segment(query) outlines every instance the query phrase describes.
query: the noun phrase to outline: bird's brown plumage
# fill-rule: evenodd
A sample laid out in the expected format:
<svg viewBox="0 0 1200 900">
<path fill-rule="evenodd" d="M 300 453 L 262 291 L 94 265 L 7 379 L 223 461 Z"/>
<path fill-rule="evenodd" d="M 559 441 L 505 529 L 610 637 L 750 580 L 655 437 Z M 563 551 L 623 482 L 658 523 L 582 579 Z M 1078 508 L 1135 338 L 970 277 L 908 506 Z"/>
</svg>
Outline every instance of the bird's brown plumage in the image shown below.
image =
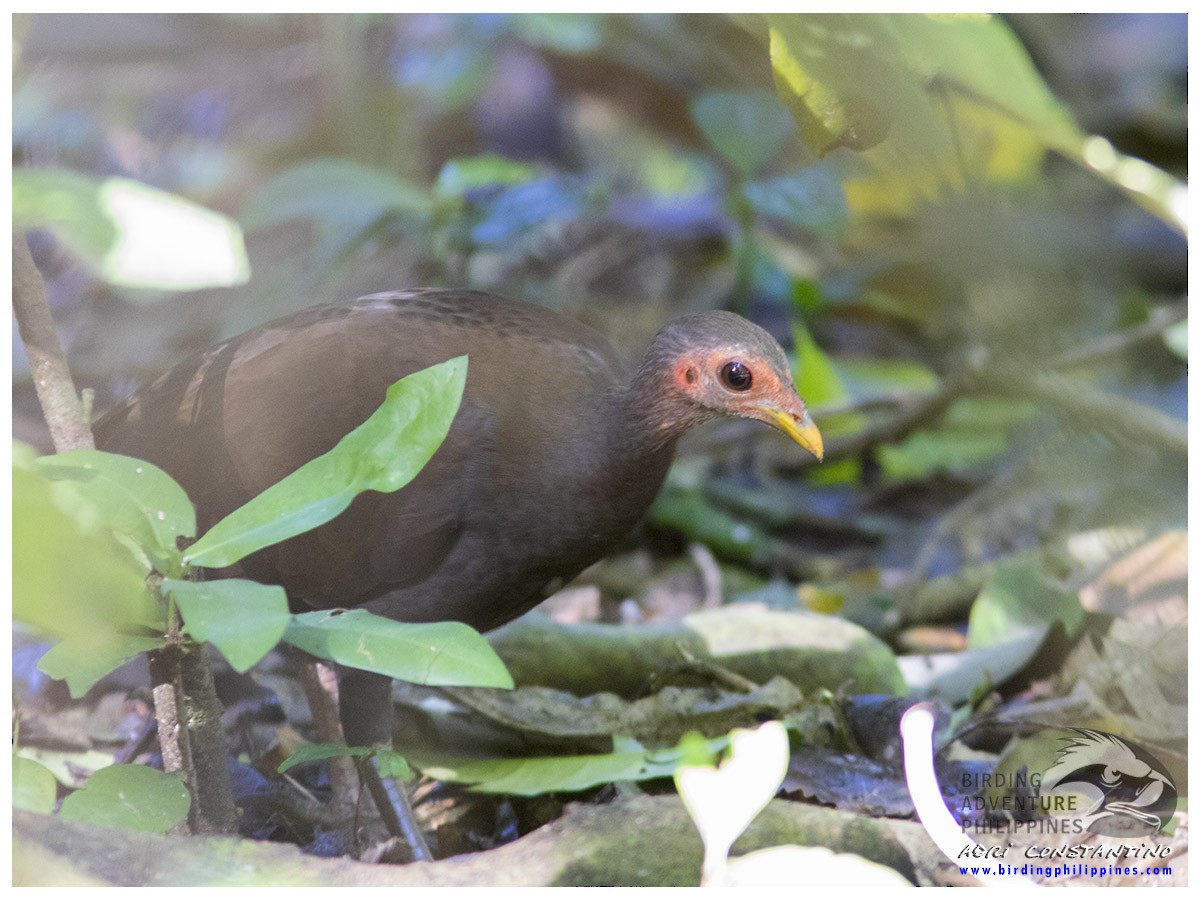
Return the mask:
<svg viewBox="0 0 1200 900">
<path fill-rule="evenodd" d="M 412 483 L 392 494 L 363 493 L 341 517 L 242 562 L 247 576 L 284 585 L 294 609 L 357 606 L 403 621 L 459 620 L 484 630 L 509 621 L 615 547 L 650 505 L 665 476 L 678 438 L 691 426 L 720 414 L 748 415 L 794 431 L 793 421 L 816 434 L 792 388 L 785 355 L 764 331 L 727 312 L 688 317 L 664 328 L 630 379 L 603 337 L 574 320 L 537 306 L 476 292 L 421 290 L 373 295 L 345 305 L 312 308 L 243 334 L 182 363 L 106 415 L 95 428 L 99 448 L 149 460 L 177 478 L 196 504 L 202 530 L 314 457 L 330 449 L 379 406 L 389 385 L 408 374 L 465 353 L 469 359 L 463 403 L 443 445 Z M 754 361 L 758 388 L 743 395 L 720 384 L 722 354 Z"/>
</svg>

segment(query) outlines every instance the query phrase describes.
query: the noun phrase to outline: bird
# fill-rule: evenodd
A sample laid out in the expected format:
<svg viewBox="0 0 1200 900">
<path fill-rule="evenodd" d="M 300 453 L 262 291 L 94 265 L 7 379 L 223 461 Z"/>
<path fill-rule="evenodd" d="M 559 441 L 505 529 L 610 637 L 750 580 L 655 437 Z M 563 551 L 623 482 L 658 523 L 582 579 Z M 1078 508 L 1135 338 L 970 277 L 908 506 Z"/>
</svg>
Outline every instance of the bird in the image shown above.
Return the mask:
<svg viewBox="0 0 1200 900">
<path fill-rule="evenodd" d="M 443 443 L 413 481 L 394 493 L 363 492 L 338 518 L 244 559 L 231 573 L 284 587 L 293 611 L 359 607 L 401 622 L 459 621 L 485 632 L 521 615 L 620 544 L 650 506 L 664 481 L 679 439 L 691 428 L 722 415 L 759 420 L 785 433 L 819 459 L 823 450 L 821 435 L 794 386 L 787 355 L 766 330 L 728 311 L 687 315 L 660 328 L 635 371 L 627 373 L 605 337 L 567 315 L 530 303 L 477 291 L 427 288 L 372 294 L 351 302 L 311 307 L 256 328 L 190 357 L 110 410 L 94 426 L 97 448 L 150 461 L 176 479 L 194 502 L 202 531 L 311 459 L 327 451 L 379 407 L 391 383 L 430 366 L 466 354 L 467 376 L 461 404 Z M 389 745 L 391 738 L 390 678 L 345 668 L 339 672 L 342 726 L 349 745 Z"/>
</svg>

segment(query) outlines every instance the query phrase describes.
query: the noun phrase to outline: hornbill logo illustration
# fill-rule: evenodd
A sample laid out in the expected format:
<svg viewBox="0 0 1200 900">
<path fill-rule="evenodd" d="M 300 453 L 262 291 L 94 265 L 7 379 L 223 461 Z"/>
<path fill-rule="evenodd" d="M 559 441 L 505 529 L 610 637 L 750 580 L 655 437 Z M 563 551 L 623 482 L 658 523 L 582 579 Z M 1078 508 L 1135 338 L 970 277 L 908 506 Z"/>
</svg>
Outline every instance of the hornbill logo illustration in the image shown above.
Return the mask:
<svg viewBox="0 0 1200 900">
<path fill-rule="evenodd" d="M 1041 790 L 1043 794 L 1056 793 L 1082 795 L 1092 805 L 1081 813 L 1084 825 L 1088 832 L 1115 837 L 1138 837 L 1160 832 L 1176 810 L 1177 788 L 1166 770 L 1154 757 L 1136 745 L 1109 734 L 1088 729 L 1072 729 L 1078 736 L 1061 739 L 1064 744 L 1054 765 L 1044 773 Z"/>
</svg>

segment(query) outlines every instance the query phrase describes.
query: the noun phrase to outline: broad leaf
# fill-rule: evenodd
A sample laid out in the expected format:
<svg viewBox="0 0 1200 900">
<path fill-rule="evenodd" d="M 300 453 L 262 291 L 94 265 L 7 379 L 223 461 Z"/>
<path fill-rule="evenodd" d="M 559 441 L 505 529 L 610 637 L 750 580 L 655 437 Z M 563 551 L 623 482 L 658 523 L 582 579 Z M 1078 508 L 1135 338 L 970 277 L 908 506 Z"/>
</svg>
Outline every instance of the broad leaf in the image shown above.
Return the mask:
<svg viewBox="0 0 1200 900">
<path fill-rule="evenodd" d="M 161 637 L 122 634 L 100 630 L 94 635 L 74 635 L 63 640 L 44 654 L 38 664 L 40 670 L 51 677 L 66 682 L 72 697 L 79 698 L 85 695 L 90 688 L 105 676 L 141 653 L 157 649 L 165 645 L 165 640 Z"/>
<path fill-rule="evenodd" d="M 60 638 L 76 636 L 90 642 L 102 643 L 120 633 L 165 628 L 163 611 L 146 584 L 146 569 L 113 535 L 106 525 L 106 512 L 79 492 L 78 486 L 70 482 L 51 482 L 32 463 L 13 465 L 13 616 L 43 633 Z M 14 461 L 18 463 L 23 455 L 14 448 Z"/>
<path fill-rule="evenodd" d="M 89 779 L 85 787 L 64 799 L 60 812 L 63 818 L 87 822 L 105 827 L 122 828 L 143 832 L 164 833 L 186 820 L 192 799 L 185 786 L 183 772 L 166 774 L 142 765 L 114 765 L 95 772 Z"/>
<path fill-rule="evenodd" d="M 702 95 L 693 102 L 691 108 L 693 118 L 710 142 L 743 177 L 754 176 L 773 158 L 786 138 L 795 132 L 795 126 L 777 97 L 767 92 L 714 91 Z"/>
<path fill-rule="evenodd" d="M 480 792 L 531 796 L 549 793 L 582 791 L 599 785 L 622 781 L 641 781 L 672 776 L 684 764 L 685 756 L 679 748 L 657 751 L 644 750 L 631 741 L 632 748 L 612 753 L 516 759 L 476 760 L 422 760 L 413 758 L 413 762 L 423 774 L 442 781 L 465 783 Z M 712 753 L 725 744 L 725 738 L 708 743 Z"/>
<path fill-rule="evenodd" d="M 361 425 L 344 437 L 331 451 L 309 462 L 225 518 L 189 548 L 184 561 L 194 566 L 219 567 L 229 566 L 253 552 L 319 526 L 343 512 L 357 494 L 367 489 L 391 493 L 411 481 L 442 443 L 457 412 L 466 380 L 467 357 L 457 357 L 409 376 L 390 386 L 384 404 Z"/>
<path fill-rule="evenodd" d="M 420 684 L 511 688 L 514 684 L 503 663 L 480 634 L 464 624 L 453 622 L 414 624 L 402 623 L 380 617 L 363 610 L 306 613 L 294 616 L 284 635 L 284 640 L 316 656 L 356 668 Z"/>
<path fill-rule="evenodd" d="M 12 808 L 45 814 L 51 813 L 56 802 L 57 788 L 57 781 L 53 773 L 39 763 L 14 754 L 12 758 Z"/>
<path fill-rule="evenodd" d="M 1186 188 L 1165 173 L 1141 161 L 1121 155 L 1103 138 L 1085 136 L 1048 88 L 1017 38 L 999 18 L 981 15 L 845 14 L 768 15 L 770 55 L 778 92 L 794 116 L 804 142 L 820 157 L 840 147 L 859 153 L 867 173 L 853 173 L 845 187 L 851 207 L 860 212 L 905 213 L 918 204 L 976 180 L 1019 182 L 1038 173 L 1045 150 L 1053 149 L 1100 175 L 1166 221 L 1181 225 L 1177 201 Z"/>
<path fill-rule="evenodd" d="M 280 641 L 291 619 L 285 592 L 281 587 L 240 579 L 229 579 L 199 582 L 164 579 L 162 589 L 174 598 L 182 614 L 187 631 L 199 640 L 213 643 L 237 672 L 246 672 Z"/>
<path fill-rule="evenodd" d="M 92 450 L 79 450 L 40 458 L 36 463 L 51 480 L 67 479 L 76 482 L 79 493 L 86 497 L 104 512 L 114 530 L 128 534 L 154 558 L 162 572 L 164 560 L 178 558 L 177 539 L 194 537 L 196 529 L 195 511 L 185 492 L 167 473 L 149 463 L 129 457 Z"/>
<path fill-rule="evenodd" d="M 241 284 L 249 278 L 249 268 L 240 228 L 233 220 L 177 196 L 134 181 L 116 177 L 100 179 L 62 169 L 18 169 L 13 172 L 13 220 L 15 228 L 47 227 L 110 283 L 128 287 L 185 290 Z"/>
</svg>

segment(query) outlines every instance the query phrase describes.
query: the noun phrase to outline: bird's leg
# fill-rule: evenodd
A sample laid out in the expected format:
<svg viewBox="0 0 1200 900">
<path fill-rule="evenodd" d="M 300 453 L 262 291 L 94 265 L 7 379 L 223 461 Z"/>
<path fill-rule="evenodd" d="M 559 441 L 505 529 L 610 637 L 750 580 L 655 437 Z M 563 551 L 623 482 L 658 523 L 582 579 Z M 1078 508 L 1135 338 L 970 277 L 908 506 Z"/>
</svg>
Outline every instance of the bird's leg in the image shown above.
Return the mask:
<svg viewBox="0 0 1200 900">
<path fill-rule="evenodd" d="M 345 744 L 342 726 L 339 717 L 338 684 L 336 675 L 330 666 L 304 653 L 299 666 L 299 678 L 307 699 L 319 742 Z M 350 758 L 342 756 L 330 759 L 330 782 L 332 793 L 329 811 L 336 820 L 347 821 L 353 812 L 358 794 L 358 783 L 353 762 Z"/>
<path fill-rule="evenodd" d="M 338 677 L 338 696 L 341 724 L 347 743 L 352 746 L 391 747 L 393 711 L 391 696 L 392 678 L 347 667 L 341 667 Z M 406 842 L 415 860 L 429 860 L 433 858 L 414 815 L 403 785 L 394 785 L 392 791 L 376 769 L 374 759 L 358 759 L 358 771 L 390 832 Z"/>
</svg>

